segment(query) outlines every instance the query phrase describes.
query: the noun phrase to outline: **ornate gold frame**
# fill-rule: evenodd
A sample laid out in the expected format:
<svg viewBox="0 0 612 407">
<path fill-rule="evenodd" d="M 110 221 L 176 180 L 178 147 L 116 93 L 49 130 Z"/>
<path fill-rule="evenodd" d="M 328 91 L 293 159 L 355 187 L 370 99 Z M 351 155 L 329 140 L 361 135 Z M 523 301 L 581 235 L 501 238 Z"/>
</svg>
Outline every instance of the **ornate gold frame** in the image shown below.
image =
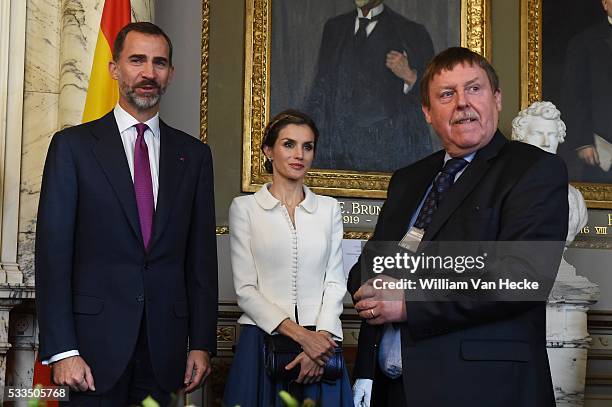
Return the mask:
<svg viewBox="0 0 612 407">
<path fill-rule="evenodd" d="M 271 0 L 246 0 L 244 108 L 243 139 L 242 189 L 246 192 L 254 192 L 262 185 L 271 180 L 271 176 L 266 173 L 263 166 L 263 157 L 260 151 L 263 131 L 269 116 L 270 75 L 269 71 L 271 32 Z M 336 196 L 372 198 L 385 198 L 390 174 L 382 173 L 332 170 L 311 170 L 306 182 L 315 192 Z M 489 57 L 490 55 L 490 0 L 461 0 L 461 44 Z"/>
<path fill-rule="evenodd" d="M 207 143 L 208 129 L 208 89 L 209 67 L 209 51 L 210 29 L 210 7 L 209 0 L 202 0 L 202 21 L 201 44 L 201 79 L 200 115 L 200 138 L 203 142 Z"/>
<path fill-rule="evenodd" d="M 520 74 L 521 82 L 520 96 L 521 102 L 521 109 L 528 107 L 531 103 L 542 100 L 542 89 L 541 85 L 542 75 L 542 0 L 521 0 L 520 22 L 521 26 L 521 70 Z M 582 193 L 589 208 L 612 209 L 612 184 L 606 184 L 577 182 L 572 184 Z"/>
</svg>

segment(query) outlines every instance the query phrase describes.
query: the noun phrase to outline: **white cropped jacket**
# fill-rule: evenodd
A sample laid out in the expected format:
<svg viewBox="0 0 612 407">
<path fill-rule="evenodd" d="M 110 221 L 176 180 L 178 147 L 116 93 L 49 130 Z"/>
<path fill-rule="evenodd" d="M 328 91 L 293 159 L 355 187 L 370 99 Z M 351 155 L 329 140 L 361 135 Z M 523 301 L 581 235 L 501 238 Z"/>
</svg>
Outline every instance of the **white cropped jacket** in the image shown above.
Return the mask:
<svg viewBox="0 0 612 407">
<path fill-rule="evenodd" d="M 340 206 L 334 198 L 316 195 L 304 186 L 305 199 L 295 208 L 295 229 L 285 207 L 268 190 L 268 184 L 253 195 L 237 197 L 232 202 L 229 215 L 231 258 L 234 285 L 239 305 L 244 313 L 238 323 L 256 325 L 268 333 L 272 333 L 285 318 L 296 321 L 295 314 L 296 305 L 300 326 L 316 326 L 317 330 L 329 331 L 338 341 L 342 339 L 340 316 L 343 310 L 343 301 L 346 291 L 346 277 L 343 270 L 341 245 L 343 234 Z"/>
</svg>

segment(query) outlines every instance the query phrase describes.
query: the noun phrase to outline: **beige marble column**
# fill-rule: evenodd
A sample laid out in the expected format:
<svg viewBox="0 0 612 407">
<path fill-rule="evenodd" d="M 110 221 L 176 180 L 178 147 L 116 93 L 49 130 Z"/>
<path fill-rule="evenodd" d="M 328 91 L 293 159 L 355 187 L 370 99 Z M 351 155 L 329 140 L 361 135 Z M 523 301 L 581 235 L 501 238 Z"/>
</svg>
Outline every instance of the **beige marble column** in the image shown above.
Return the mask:
<svg viewBox="0 0 612 407">
<path fill-rule="evenodd" d="M 60 50 L 60 3 L 52 0 L 27 0 L 26 18 L 27 22 L 23 118 L 22 142 L 21 185 L 18 252 L 18 263 L 23 271 L 26 284 L 34 285 L 34 238 L 37 207 L 43 168 L 47 150 L 51 137 L 58 128 L 59 82 Z"/>
<path fill-rule="evenodd" d="M 15 0 L 0 0 L 0 81 L 1 85 L 0 90 L 0 284 L 21 284 L 25 281 L 17 263 L 17 250 L 20 186 L 21 146 L 24 64 L 26 16 L 26 6 L 24 2 Z"/>
<path fill-rule="evenodd" d="M 12 299 L 0 298 L 0 403 L 3 403 L 4 387 L 5 385 L 7 353 L 11 347 L 9 340 L 9 322 L 10 312 L 14 306 L 18 305 L 22 301 L 18 299 Z"/>
<path fill-rule="evenodd" d="M 15 387 L 28 388 L 32 386 L 33 380 L 35 360 L 35 352 L 38 348 L 38 334 L 35 316 L 34 304 L 32 302 L 29 307 L 19 307 L 11 312 L 10 319 L 10 327 L 9 340 L 11 344 L 11 349 L 7 359 L 7 364 L 6 385 Z"/>
</svg>

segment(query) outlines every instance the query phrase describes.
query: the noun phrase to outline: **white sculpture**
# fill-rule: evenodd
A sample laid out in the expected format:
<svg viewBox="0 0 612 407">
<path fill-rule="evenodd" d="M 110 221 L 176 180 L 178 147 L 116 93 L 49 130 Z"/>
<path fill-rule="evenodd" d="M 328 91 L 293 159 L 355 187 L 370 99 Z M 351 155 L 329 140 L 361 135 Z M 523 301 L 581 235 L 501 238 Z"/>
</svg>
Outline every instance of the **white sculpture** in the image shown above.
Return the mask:
<svg viewBox="0 0 612 407">
<path fill-rule="evenodd" d="M 558 144 L 563 143 L 566 135 L 566 127 L 564 123 L 560 118 L 560 112 L 553 103 L 545 101 L 541 102 L 535 102 L 526 109 L 520 111 L 518 115 L 512 122 L 512 139 L 536 146 L 552 154 L 556 154 Z"/>
<path fill-rule="evenodd" d="M 583 405 L 585 384 L 587 354 L 590 341 L 590 337 L 587 331 L 587 320 L 586 313 L 589 305 L 595 302 L 599 293 L 598 286 L 581 276 L 577 276 L 575 267 L 562 258 L 557 277 L 548 301 L 547 312 L 547 346 L 557 406 L 578 407 Z M 566 127 L 562 120 L 559 110 L 551 102 L 535 102 L 516 117 L 512 123 L 512 139 L 534 145 L 552 154 L 556 154 L 558 144 L 563 143 L 566 132 Z M 569 246 L 581 229 L 586 225 L 588 218 L 587 208 L 582 194 L 573 186 L 568 185 L 569 220 L 565 247 Z"/>
<path fill-rule="evenodd" d="M 568 234 L 566 240 L 566 248 L 571 243 L 582 228 L 587 224 L 588 216 L 587 208 L 582 194 L 576 188 L 568 184 L 569 217 L 568 224 Z"/>
<path fill-rule="evenodd" d="M 566 127 L 564 123 L 561 119 L 561 113 L 552 102 L 545 101 L 540 102 L 535 102 L 526 109 L 519 112 L 518 116 L 513 119 L 512 124 L 512 139 L 536 146 L 555 155 L 559 144 L 564 142 L 566 131 Z M 569 184 L 568 189 L 569 215 L 568 232 L 566 240 L 566 247 L 570 244 L 578 233 L 586 224 L 588 219 L 588 215 L 586 205 L 581 193 Z"/>
</svg>

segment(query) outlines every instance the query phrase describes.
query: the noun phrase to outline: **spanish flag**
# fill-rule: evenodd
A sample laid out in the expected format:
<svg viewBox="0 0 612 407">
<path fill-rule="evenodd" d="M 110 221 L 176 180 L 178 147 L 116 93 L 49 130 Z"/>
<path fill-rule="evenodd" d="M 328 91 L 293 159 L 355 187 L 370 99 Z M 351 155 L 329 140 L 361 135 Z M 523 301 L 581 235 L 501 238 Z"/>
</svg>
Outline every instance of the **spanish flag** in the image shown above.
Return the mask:
<svg viewBox="0 0 612 407">
<path fill-rule="evenodd" d="M 117 84 L 111 77 L 108 68 L 108 64 L 112 59 L 112 48 L 116 37 L 119 31 L 131 21 L 131 13 L 130 0 L 105 0 L 100 26 L 90 77 L 83 117 L 82 121 L 87 122 L 100 118 L 111 110 L 115 105 L 119 98 L 119 93 Z"/>
</svg>

